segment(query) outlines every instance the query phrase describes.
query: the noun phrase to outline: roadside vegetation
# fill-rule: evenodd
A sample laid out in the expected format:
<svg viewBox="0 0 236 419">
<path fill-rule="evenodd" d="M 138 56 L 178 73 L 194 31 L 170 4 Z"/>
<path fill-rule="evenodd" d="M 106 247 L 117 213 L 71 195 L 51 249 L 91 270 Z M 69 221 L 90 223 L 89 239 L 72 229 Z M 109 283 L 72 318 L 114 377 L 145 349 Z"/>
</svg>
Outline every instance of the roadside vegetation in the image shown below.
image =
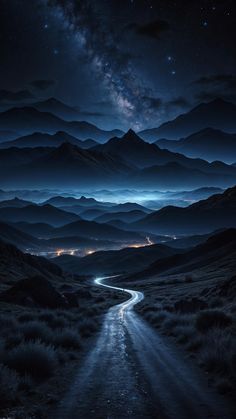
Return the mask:
<svg viewBox="0 0 236 419">
<path fill-rule="evenodd" d="M 30 307 L 5 303 L 1 303 L 0 320 L 0 415 L 13 418 L 44 418 L 53 406 L 60 400 L 60 396 L 71 382 L 79 367 L 81 358 L 86 355 L 93 340 L 101 326 L 103 315 L 111 305 L 119 302 L 119 296 L 112 291 L 93 286 L 89 287 L 85 286 L 84 296 L 79 300 L 78 307 L 52 309 L 37 307 Z"/>
<path fill-rule="evenodd" d="M 145 298 L 136 308 L 139 313 L 160 332 L 174 339 L 177 344 L 182 346 L 199 364 L 206 372 L 210 381 L 222 394 L 226 394 L 235 398 L 236 394 L 236 276 L 226 279 L 219 279 L 212 284 L 211 280 L 201 281 L 190 274 L 183 278 L 180 274 L 178 277 L 166 277 L 151 283 L 146 287 Z"/>
</svg>

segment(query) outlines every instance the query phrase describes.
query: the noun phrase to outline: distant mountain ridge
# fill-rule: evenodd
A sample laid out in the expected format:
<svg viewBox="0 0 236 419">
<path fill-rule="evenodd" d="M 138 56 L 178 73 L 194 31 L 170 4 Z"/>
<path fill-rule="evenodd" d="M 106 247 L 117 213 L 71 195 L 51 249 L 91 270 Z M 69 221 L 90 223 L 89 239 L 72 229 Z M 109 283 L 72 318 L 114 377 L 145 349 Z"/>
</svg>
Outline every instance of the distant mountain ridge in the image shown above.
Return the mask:
<svg viewBox="0 0 236 419">
<path fill-rule="evenodd" d="M 176 187 L 192 189 L 205 186 L 226 187 L 233 186 L 236 182 L 236 167 L 219 162 L 210 163 L 200 159 L 192 159 L 181 154 L 161 149 L 154 144 L 147 144 L 132 131 L 130 131 L 120 139 L 116 138 L 109 140 L 107 144 L 101 145 L 85 150 L 68 142 L 61 144 L 58 148 L 52 147 L 18 148 L 0 149 L 0 180 L 3 187 L 26 188 L 42 188 L 46 185 L 52 187 L 75 187 L 81 190 L 93 185 L 102 188 L 112 187 L 125 188 L 129 187 L 153 189 L 157 187 L 161 189 Z"/>
<path fill-rule="evenodd" d="M 28 106 L 27 107 L 17 108 L 12 108 L 4 112 L 0 112 L 0 125 L 2 130 L 13 130 L 22 135 L 29 135 L 37 131 L 43 133 L 54 134 L 59 131 L 63 131 L 82 140 L 91 139 L 96 141 L 103 142 L 115 136 L 120 136 L 124 133 L 120 130 L 106 131 L 98 128 L 93 124 L 83 121 L 66 121 L 51 113 L 47 112 L 42 112 L 32 107 Z"/>
<path fill-rule="evenodd" d="M 216 99 L 207 103 L 203 103 L 197 106 L 188 112 L 179 116 L 173 120 L 165 123 L 156 128 L 144 130 L 138 133 L 142 138 L 150 142 L 154 142 L 162 138 L 173 140 L 177 140 L 188 136 L 199 131 L 209 127 L 227 132 L 228 133 L 236 133 L 236 107 L 233 103 L 227 102 L 221 99 Z"/>
<path fill-rule="evenodd" d="M 218 160 L 223 161 L 229 164 L 234 163 L 236 154 L 236 134 L 229 134 L 222 131 L 210 128 L 206 128 L 185 138 L 181 139 L 177 141 L 169 140 L 159 140 L 154 143 L 161 148 L 180 153 L 193 158 L 202 158 L 206 160 L 211 161 Z"/>
<path fill-rule="evenodd" d="M 135 231 L 140 230 L 149 231 L 156 234 L 194 234 L 207 233 L 218 229 L 225 228 L 236 227 L 236 186 L 228 189 L 223 193 L 214 195 L 204 200 L 202 200 L 184 208 L 169 206 L 165 207 L 158 211 L 156 211 L 135 223 L 131 224 L 132 227 Z"/>
<path fill-rule="evenodd" d="M 66 212 L 59 209 L 50 205 L 46 205 L 40 206 L 31 204 L 23 207 L 8 207 L 0 208 L 0 220 L 8 222 L 26 221 L 27 222 L 42 222 L 50 224 L 53 226 L 60 226 L 74 221 L 79 220 L 79 216 L 72 213 Z"/>
<path fill-rule="evenodd" d="M 31 147 L 29 148 L 40 147 L 57 147 L 61 145 L 66 142 L 80 147 L 84 149 L 90 148 L 96 146 L 97 142 L 93 140 L 89 139 L 82 141 L 62 131 L 59 131 L 54 134 L 48 134 L 44 133 L 36 132 L 32 134 L 18 138 L 12 141 L 8 141 L 0 143 L 0 148 L 9 148 L 13 147 L 24 148 Z"/>
</svg>

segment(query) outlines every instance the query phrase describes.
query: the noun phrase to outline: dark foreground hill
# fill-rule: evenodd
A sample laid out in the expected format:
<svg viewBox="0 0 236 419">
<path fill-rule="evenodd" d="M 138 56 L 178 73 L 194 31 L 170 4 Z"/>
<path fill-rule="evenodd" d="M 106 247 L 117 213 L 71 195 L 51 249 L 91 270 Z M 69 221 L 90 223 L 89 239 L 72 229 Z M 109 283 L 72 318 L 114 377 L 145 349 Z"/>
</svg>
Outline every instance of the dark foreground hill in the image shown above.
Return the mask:
<svg viewBox="0 0 236 419">
<path fill-rule="evenodd" d="M 43 223 L 47 223 L 53 226 L 61 226 L 68 223 L 78 220 L 80 218 L 74 214 L 57 208 L 50 205 L 46 205 L 40 206 L 32 204 L 21 208 L 14 207 L 10 207 L 0 208 L 0 219 L 4 221 L 11 222 L 24 222 L 35 223 L 39 222 Z"/>
<path fill-rule="evenodd" d="M 215 264 L 215 272 L 217 272 L 216 266 L 222 267 L 222 264 L 227 263 L 226 260 L 228 260 L 228 269 L 232 264 L 231 268 L 236 269 L 236 229 L 229 229 L 214 235 L 207 239 L 205 242 L 186 252 L 158 260 L 152 264 L 146 269 L 138 274 L 134 274 L 133 278 L 137 279 L 140 278 L 153 277 L 164 273 L 170 275 L 187 272 L 195 270 L 201 270 L 211 265 Z"/>
<path fill-rule="evenodd" d="M 102 251 L 80 258 L 66 255 L 54 259 L 55 263 L 65 270 L 75 273 L 79 272 L 82 274 L 106 274 L 130 272 L 138 271 L 151 263 L 155 260 L 175 254 L 184 250 L 180 250 L 174 249 L 164 245 L 154 245 L 138 248 L 126 248 L 116 251 L 108 251 L 104 252 Z"/>
<path fill-rule="evenodd" d="M 185 208 L 176 207 L 172 206 L 168 206 L 147 216 L 141 220 L 131 225 L 134 230 L 143 230 L 155 233 L 178 234 L 182 234 L 207 233 L 221 228 L 236 227 L 236 187 L 227 189 L 223 194 L 217 194 L 212 196 L 205 200 L 202 200 Z"/>
</svg>

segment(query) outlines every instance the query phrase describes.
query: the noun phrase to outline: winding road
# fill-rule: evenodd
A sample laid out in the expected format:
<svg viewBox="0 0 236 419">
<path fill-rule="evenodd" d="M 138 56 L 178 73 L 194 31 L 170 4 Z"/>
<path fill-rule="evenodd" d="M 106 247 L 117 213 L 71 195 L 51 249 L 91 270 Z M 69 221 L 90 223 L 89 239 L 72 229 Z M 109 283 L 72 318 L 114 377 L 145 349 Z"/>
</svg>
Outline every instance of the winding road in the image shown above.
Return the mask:
<svg viewBox="0 0 236 419">
<path fill-rule="evenodd" d="M 207 380 L 192 364 L 192 362 L 187 359 L 160 336 L 133 310 L 134 305 L 141 301 L 144 297 L 143 293 L 110 285 L 104 282 L 107 278 L 97 278 L 95 281 L 97 285 L 114 289 L 129 294 L 130 298 L 123 303 L 110 308 L 105 317 L 102 329 L 94 347 L 84 360 L 72 385 L 53 417 L 59 419 L 80 419 L 99 418 L 103 419 L 136 418 L 177 419 L 205 419 L 209 418 L 224 419 L 230 419 L 231 417 L 221 397 L 208 387 Z"/>
</svg>

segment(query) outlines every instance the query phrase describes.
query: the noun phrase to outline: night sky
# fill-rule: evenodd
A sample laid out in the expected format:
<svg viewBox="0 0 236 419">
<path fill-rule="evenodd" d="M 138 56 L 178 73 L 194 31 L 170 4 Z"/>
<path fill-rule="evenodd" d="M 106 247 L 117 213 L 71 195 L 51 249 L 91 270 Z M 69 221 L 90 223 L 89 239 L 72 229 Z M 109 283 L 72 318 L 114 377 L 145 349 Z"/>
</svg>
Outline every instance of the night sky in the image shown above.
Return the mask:
<svg viewBox="0 0 236 419">
<path fill-rule="evenodd" d="M 0 40 L 1 50 L 0 105 L 35 102 L 53 96 L 80 110 L 81 118 L 95 123 L 102 128 L 133 128 L 137 130 L 155 126 L 191 108 L 198 103 L 219 97 L 236 102 L 236 63 L 235 44 L 236 8 L 234 0 L 199 1 L 179 0 L 175 1 L 167 0 L 47 0 L 0 0 Z"/>
</svg>

